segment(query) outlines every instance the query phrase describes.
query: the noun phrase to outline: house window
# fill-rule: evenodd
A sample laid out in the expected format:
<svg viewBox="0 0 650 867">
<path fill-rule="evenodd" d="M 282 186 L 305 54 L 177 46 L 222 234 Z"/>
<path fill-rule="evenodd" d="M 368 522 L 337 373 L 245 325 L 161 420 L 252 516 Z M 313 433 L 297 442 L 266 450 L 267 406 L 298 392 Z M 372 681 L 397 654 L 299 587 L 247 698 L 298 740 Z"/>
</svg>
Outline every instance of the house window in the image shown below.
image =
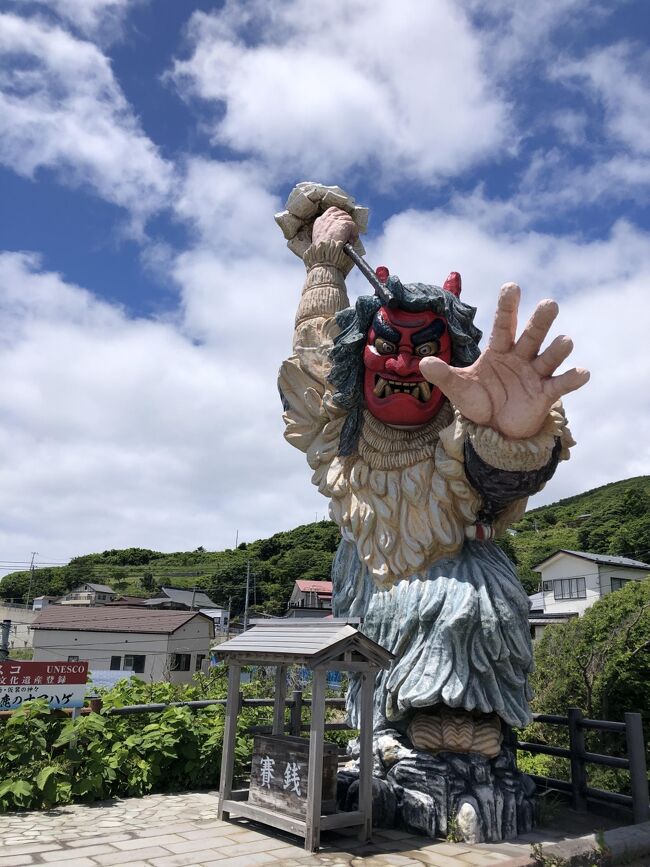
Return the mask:
<svg viewBox="0 0 650 867">
<path fill-rule="evenodd" d="M 205 654 L 197 654 L 196 657 L 195 669 L 196 671 L 200 671 L 201 669 L 202 663 L 206 656 Z"/>
<path fill-rule="evenodd" d="M 146 655 L 125 655 L 124 660 L 123 670 L 127 671 L 131 671 L 135 673 L 144 673 Z"/>
<path fill-rule="evenodd" d="M 70 662 L 78 662 L 79 660 L 79 656 L 74 655 L 70 655 L 67 657 L 67 661 Z"/>
<path fill-rule="evenodd" d="M 553 582 L 551 581 L 544 581 L 542 587 L 543 591 L 547 592 L 553 590 Z"/>
<path fill-rule="evenodd" d="M 611 577 L 611 591 L 613 592 L 620 589 L 626 585 L 631 579 L 620 578 L 616 577 Z"/>
<path fill-rule="evenodd" d="M 121 656 L 111 656 L 110 670 L 121 670 Z"/>
<path fill-rule="evenodd" d="M 561 579 L 554 582 L 554 597 L 556 600 L 567 599 L 575 599 L 586 598 L 585 577 L 579 577 L 577 578 L 571 578 Z"/>
<path fill-rule="evenodd" d="M 190 671 L 191 661 L 191 654 L 184 654 L 172 654 L 171 669 L 173 671 Z"/>
</svg>

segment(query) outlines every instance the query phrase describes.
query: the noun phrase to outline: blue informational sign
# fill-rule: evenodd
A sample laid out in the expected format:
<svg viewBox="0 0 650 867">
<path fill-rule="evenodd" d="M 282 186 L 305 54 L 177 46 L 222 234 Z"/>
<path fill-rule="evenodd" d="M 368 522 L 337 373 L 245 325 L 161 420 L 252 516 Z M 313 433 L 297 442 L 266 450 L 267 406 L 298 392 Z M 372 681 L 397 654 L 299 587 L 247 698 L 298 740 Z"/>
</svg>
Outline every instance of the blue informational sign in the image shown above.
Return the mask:
<svg viewBox="0 0 650 867">
<path fill-rule="evenodd" d="M 92 687 L 112 688 L 121 680 L 127 679 L 131 676 L 131 672 L 127 672 L 119 670 L 90 670 L 88 679 L 92 681 Z"/>
<path fill-rule="evenodd" d="M 341 672 L 337 671 L 327 671 L 326 683 L 328 689 L 339 690 L 342 686 L 342 677 Z"/>
</svg>

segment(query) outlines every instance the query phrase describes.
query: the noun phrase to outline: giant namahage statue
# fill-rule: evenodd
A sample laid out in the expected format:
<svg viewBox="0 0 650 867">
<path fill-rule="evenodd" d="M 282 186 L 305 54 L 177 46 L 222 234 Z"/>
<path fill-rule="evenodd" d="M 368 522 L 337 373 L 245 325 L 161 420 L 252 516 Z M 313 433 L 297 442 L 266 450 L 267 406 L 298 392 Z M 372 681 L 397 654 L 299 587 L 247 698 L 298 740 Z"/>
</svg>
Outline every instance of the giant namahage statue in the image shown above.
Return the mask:
<svg viewBox="0 0 650 867">
<path fill-rule="evenodd" d="M 330 513 L 343 534 L 332 569 L 334 615 L 362 617 L 363 631 L 397 656 L 391 670 L 378 675 L 374 715 L 376 820 L 444 836 L 453 830 L 467 841 L 504 839 L 532 827 L 534 784 L 517 770 L 507 728 L 530 723 L 528 675 L 533 665 L 526 594 L 508 558 L 492 540 L 523 514 L 528 496 L 540 490 L 573 444 L 559 398 L 587 382 L 589 374 L 579 368 L 554 376 L 573 348 L 568 337 L 556 337 L 543 352 L 540 348 L 559 309 L 553 301 L 542 301 L 517 339 L 518 285 L 503 285 L 488 346 L 479 350 L 480 332 L 473 323 L 475 310 L 461 300 L 461 276 L 452 272 L 443 287 L 402 281 L 377 268 L 376 293 L 349 304 L 344 278 L 354 264 L 343 248 L 350 241 L 363 253 L 357 237 L 366 227 L 367 211 L 339 188 L 303 182 L 290 194 L 286 211 L 275 216 L 293 251 L 303 258 L 307 273 L 296 317 L 292 356 L 282 365 L 279 378 L 288 442 L 305 452 L 317 489 L 330 500 Z M 343 806 L 352 807 L 355 789 L 353 767 L 342 790 Z M 357 722 L 355 682 L 347 695 L 352 724 Z"/>
</svg>

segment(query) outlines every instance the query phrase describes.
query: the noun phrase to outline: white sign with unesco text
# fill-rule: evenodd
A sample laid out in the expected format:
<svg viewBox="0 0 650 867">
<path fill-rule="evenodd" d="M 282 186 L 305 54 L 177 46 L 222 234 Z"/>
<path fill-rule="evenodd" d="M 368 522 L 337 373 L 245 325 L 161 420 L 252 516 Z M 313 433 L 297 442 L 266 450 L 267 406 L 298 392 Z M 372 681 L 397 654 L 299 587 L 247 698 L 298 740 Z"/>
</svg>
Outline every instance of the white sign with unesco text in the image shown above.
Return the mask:
<svg viewBox="0 0 650 867">
<path fill-rule="evenodd" d="M 88 661 L 62 662 L 37 662 L 14 660 L 0 661 L 0 711 L 14 711 L 20 708 L 24 702 L 38 698 L 46 699 L 50 708 L 54 709 L 75 708 L 83 708 L 88 674 Z"/>
</svg>

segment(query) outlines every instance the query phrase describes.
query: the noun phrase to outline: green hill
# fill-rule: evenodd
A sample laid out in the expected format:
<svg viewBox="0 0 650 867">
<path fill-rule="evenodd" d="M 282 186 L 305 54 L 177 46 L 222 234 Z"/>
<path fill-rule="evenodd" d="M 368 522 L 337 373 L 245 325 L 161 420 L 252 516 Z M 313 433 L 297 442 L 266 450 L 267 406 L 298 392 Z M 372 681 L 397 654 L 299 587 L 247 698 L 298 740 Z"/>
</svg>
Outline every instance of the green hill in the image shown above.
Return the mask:
<svg viewBox="0 0 650 867">
<path fill-rule="evenodd" d="M 642 476 L 612 483 L 528 512 L 512 529 L 515 534 L 506 538 L 503 545 L 516 563 L 520 578 L 530 592 L 537 589 L 538 575 L 530 568 L 559 548 L 622 556 L 650 563 L 650 476 Z"/>
<path fill-rule="evenodd" d="M 328 579 L 332 560 L 340 537 L 338 529 L 332 522 L 322 521 L 220 552 L 209 552 L 202 548 L 192 552 L 163 553 L 141 548 L 108 551 L 76 557 L 67 566 L 37 569 L 33 575 L 30 598 L 43 594 L 59 595 L 85 581 L 108 584 L 122 594 L 147 596 L 162 585 L 205 589 L 216 604 L 227 606 L 231 599 L 233 614 L 243 611 L 247 564 L 251 565 L 251 603 L 254 609 L 273 614 L 283 614 L 295 580 L 301 578 L 316 580 Z M 643 476 L 614 483 L 530 511 L 499 543 L 512 558 L 528 591 L 533 593 L 537 587 L 537 574 L 530 568 L 558 548 L 564 548 L 625 556 L 643 560 L 650 559 L 650 477 Z M 29 591 L 30 572 L 25 571 L 8 574 L 0 584 L 0 598 L 24 601 Z"/>
</svg>

